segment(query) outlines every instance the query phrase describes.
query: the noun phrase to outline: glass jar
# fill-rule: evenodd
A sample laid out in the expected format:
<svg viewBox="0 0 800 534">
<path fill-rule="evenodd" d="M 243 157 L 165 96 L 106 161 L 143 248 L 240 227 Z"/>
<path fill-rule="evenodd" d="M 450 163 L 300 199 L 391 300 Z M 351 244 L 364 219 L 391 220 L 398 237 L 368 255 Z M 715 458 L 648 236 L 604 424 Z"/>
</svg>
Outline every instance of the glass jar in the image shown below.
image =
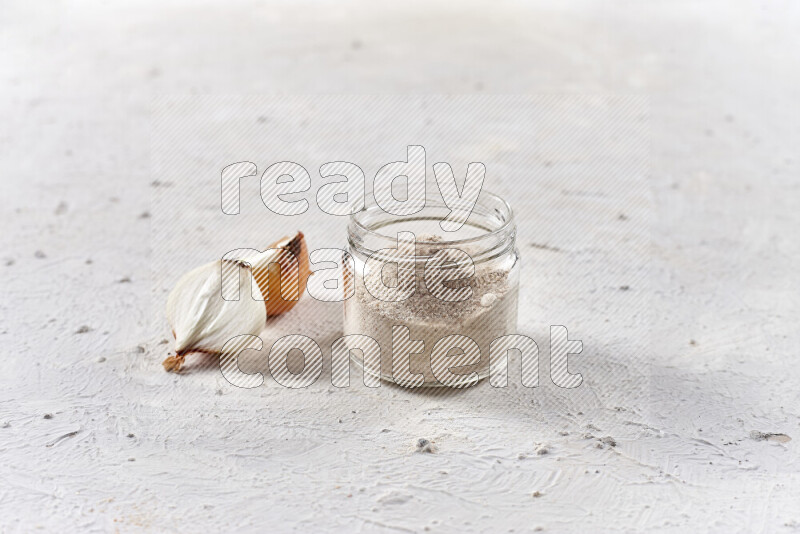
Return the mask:
<svg viewBox="0 0 800 534">
<path fill-rule="evenodd" d="M 348 250 L 353 262 L 345 261 L 344 281 L 347 298 L 344 302 L 344 335 L 351 357 L 364 369 L 365 379 L 379 377 L 406 387 L 435 386 L 466 387 L 487 376 L 489 372 L 489 349 L 492 341 L 505 335 L 516 333 L 520 261 L 515 245 L 516 227 L 510 205 L 496 195 L 483 191 L 465 224 L 456 232 L 444 232 L 439 223 L 451 212 L 441 198 L 428 195 L 424 209 L 410 216 L 391 215 L 373 203 L 351 216 L 348 228 Z"/>
</svg>

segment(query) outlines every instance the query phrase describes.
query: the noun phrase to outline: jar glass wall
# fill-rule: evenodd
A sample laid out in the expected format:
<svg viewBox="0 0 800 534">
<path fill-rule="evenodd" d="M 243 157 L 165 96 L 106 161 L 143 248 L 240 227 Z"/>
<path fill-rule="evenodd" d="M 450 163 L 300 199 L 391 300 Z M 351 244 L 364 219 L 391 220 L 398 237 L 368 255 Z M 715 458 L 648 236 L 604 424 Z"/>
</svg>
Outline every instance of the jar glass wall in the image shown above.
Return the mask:
<svg viewBox="0 0 800 534">
<path fill-rule="evenodd" d="M 353 262 L 344 261 L 346 294 L 354 294 L 344 302 L 344 332 L 351 355 L 367 373 L 406 386 L 468 386 L 489 374 L 489 345 L 496 339 L 516 332 L 520 260 L 515 246 L 516 228 L 510 206 L 498 196 L 483 191 L 465 224 L 455 232 L 445 232 L 439 224 L 451 212 L 440 197 L 428 194 L 424 210 L 409 216 L 391 215 L 373 203 L 351 216 L 348 228 L 348 250 Z"/>
</svg>

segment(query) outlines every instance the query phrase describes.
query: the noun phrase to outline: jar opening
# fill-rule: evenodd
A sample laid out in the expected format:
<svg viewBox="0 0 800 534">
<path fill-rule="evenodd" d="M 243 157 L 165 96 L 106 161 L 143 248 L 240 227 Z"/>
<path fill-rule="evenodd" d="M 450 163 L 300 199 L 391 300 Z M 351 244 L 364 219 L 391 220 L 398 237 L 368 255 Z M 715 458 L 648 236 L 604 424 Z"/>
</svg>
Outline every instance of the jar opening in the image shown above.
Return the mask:
<svg viewBox="0 0 800 534">
<path fill-rule="evenodd" d="M 506 201 L 493 193 L 482 191 L 472 211 L 463 226 L 458 231 L 450 232 L 443 230 L 439 223 L 445 219 L 451 211 L 440 197 L 427 194 L 425 207 L 420 212 L 407 216 L 399 216 L 384 212 L 374 201 L 358 212 L 351 215 L 348 230 L 350 245 L 356 250 L 368 256 L 381 249 L 397 247 L 397 232 L 410 232 L 414 234 L 418 245 L 422 245 L 423 249 L 460 248 L 469 248 L 472 254 L 479 256 L 492 256 L 514 246 L 516 230 L 512 209 Z"/>
</svg>

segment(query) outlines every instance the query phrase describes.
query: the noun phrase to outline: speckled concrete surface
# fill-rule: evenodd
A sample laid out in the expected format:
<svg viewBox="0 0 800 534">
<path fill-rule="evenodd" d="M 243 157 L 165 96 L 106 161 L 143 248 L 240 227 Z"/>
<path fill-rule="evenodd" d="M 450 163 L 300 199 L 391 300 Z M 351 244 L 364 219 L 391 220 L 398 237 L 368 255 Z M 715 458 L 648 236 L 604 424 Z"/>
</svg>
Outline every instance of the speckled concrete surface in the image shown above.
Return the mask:
<svg viewBox="0 0 800 534">
<path fill-rule="evenodd" d="M 310 531 L 583 531 L 620 530 L 789 532 L 800 529 L 800 503 L 798 330 L 800 187 L 797 152 L 800 141 L 798 27 L 800 8 L 796 2 L 613 3 L 458 3 L 431 2 L 397 5 L 309 2 L 199 4 L 195 2 L 65 4 L 7 1 L 0 4 L 0 82 L 3 225 L 2 342 L 7 366 L 0 380 L 0 530 L 168 532 L 239 530 Z M 651 223 L 650 276 L 641 282 L 650 303 L 645 382 L 636 395 L 596 378 L 578 399 L 537 392 L 534 404 L 513 385 L 500 396 L 411 394 L 396 388 L 336 390 L 328 384 L 297 392 L 264 387 L 250 394 L 232 390 L 212 367 L 199 365 L 183 377 L 165 374 L 159 364 L 167 352 L 159 293 L 178 272 L 161 274 L 152 253 L 159 214 L 151 151 L 153 95 L 165 94 L 423 93 L 590 93 L 643 95 L 649 99 Z M 588 303 L 621 303 L 618 282 L 599 278 L 583 297 Z M 422 436 L 435 442 L 435 454 L 414 453 L 415 441 Z M 305 300 L 284 321 L 297 320 L 319 303 Z M 527 248 L 525 259 L 552 262 L 545 249 Z M 626 352 L 616 344 L 602 354 L 621 362 Z M 791 441 L 766 440 L 760 433 L 784 433 Z"/>
</svg>

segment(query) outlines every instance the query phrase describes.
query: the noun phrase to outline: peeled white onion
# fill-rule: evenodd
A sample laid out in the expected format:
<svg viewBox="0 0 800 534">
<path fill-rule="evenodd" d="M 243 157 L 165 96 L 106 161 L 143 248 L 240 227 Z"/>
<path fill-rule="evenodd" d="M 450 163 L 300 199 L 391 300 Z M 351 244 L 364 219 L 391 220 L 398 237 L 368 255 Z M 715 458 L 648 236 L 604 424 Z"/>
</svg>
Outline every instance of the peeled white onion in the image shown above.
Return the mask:
<svg viewBox="0 0 800 534">
<path fill-rule="evenodd" d="M 176 356 L 165 359 L 164 366 L 167 370 L 179 370 L 186 354 L 193 352 L 220 353 L 226 342 L 232 338 L 243 334 L 258 335 L 266 323 L 267 313 L 264 302 L 251 297 L 248 288 L 253 287 L 258 292 L 251 270 L 247 266 L 234 262 L 225 261 L 226 274 L 231 275 L 231 280 L 241 280 L 239 300 L 225 300 L 222 295 L 221 287 L 223 260 L 218 260 L 190 271 L 180 279 L 168 297 L 166 315 L 175 336 L 175 346 Z M 229 269 L 239 270 L 237 274 L 226 271 Z"/>
</svg>

